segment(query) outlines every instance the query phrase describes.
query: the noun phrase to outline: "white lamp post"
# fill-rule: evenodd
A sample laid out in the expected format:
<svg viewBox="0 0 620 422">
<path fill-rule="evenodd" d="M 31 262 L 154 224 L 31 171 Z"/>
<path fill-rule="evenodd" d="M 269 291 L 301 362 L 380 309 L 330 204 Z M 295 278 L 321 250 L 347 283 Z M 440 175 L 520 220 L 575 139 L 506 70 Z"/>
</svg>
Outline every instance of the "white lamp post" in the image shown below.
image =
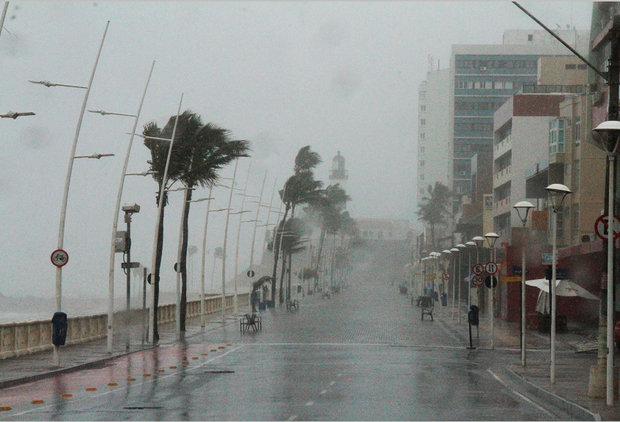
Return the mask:
<svg viewBox="0 0 620 422">
<path fill-rule="evenodd" d="M 264 177 L 259 197 L 254 222 L 253 232 L 251 244 L 250 258 L 250 262 L 249 269 L 254 271 L 254 250 L 257 226 L 260 209 L 262 205 L 262 201 L 267 174 L 267 171 L 265 171 Z"/>
<path fill-rule="evenodd" d="M 592 132 L 594 142 L 596 146 L 606 152 L 609 163 L 608 188 L 608 228 L 607 251 L 607 298 L 606 307 L 607 311 L 606 330 L 607 343 L 606 358 L 606 404 L 611 407 L 614 403 L 613 386 L 614 348 L 613 328 L 614 300 L 613 296 L 614 288 L 614 279 L 613 256 L 615 234 L 613 228 L 613 222 L 615 197 L 614 175 L 615 159 L 618 149 L 620 134 L 620 121 L 605 121 L 597 126 Z"/>
<path fill-rule="evenodd" d="M 444 258 L 444 271 L 449 274 L 450 258 L 451 254 L 452 254 L 451 250 L 446 249 L 441 251 L 441 254 Z M 449 281 L 446 281 L 448 282 L 444 282 L 445 286 L 449 286 Z M 454 279 L 454 266 L 453 269 L 453 273 L 451 278 Z M 443 290 L 446 291 L 447 289 Z"/>
<path fill-rule="evenodd" d="M 226 216 L 225 226 L 223 247 L 222 252 L 222 302 L 221 306 L 222 318 L 222 324 L 226 323 L 225 322 L 226 299 L 225 288 L 225 273 L 226 261 L 227 239 L 229 222 L 232 199 L 235 181 L 238 165 L 239 160 L 238 157 L 235 161 L 235 164 L 229 194 L 228 207 L 227 205 L 228 210 Z"/>
<path fill-rule="evenodd" d="M 57 84 L 46 81 L 29 81 L 32 83 L 44 85 L 48 87 L 55 86 L 61 86 L 85 89 L 85 93 L 75 132 L 66 174 L 64 190 L 61 208 L 58 239 L 57 246 L 57 250 L 63 250 L 67 202 L 72 171 L 81 126 L 88 99 L 105 39 L 109 25 L 109 20 L 105 28 L 88 84 L 86 87 L 82 86 L 62 84 Z M 62 266 L 56 266 L 56 310 L 61 313 L 62 283 Z M 54 346 L 53 353 L 54 364 L 59 366 L 58 346 Z M 0 32 L 2 27 L 0 25 Z"/>
<path fill-rule="evenodd" d="M 495 289 L 493 281 L 493 275 L 491 275 L 491 289 L 490 287 L 491 294 L 490 307 L 491 345 L 491 350 L 495 349 L 494 348 L 494 293 Z M 495 263 L 495 244 L 498 237 L 499 239 L 499 235 L 493 232 L 489 232 L 484 235 L 488 245 L 491 250 L 491 261 Z"/>
<path fill-rule="evenodd" d="M 472 275 L 471 266 L 472 268 L 471 261 L 471 252 L 473 248 L 476 248 L 476 243 L 473 241 L 469 241 L 465 243 L 465 245 L 469 250 L 468 255 L 468 268 L 467 272 L 468 276 L 468 280 L 469 280 L 467 285 L 468 287 L 467 308 L 468 312 L 470 310 L 471 302 L 471 291 Z"/>
<path fill-rule="evenodd" d="M 9 2 L 7 1 L 5 1 L 2 12 L 0 15 L 0 36 L 1 36 L 3 31 L 3 27 L 6 15 L 8 8 Z"/>
<path fill-rule="evenodd" d="M 521 354 L 522 366 L 526 367 L 526 289 L 526 258 L 525 254 L 526 240 L 526 224 L 529 211 L 534 208 L 534 205 L 527 201 L 521 201 L 512 206 L 517 212 L 520 220 L 521 220 L 523 228 L 522 251 L 522 262 L 521 269 L 522 273 L 521 294 Z"/>
<path fill-rule="evenodd" d="M 247 195 L 247 188 L 251 172 L 252 165 L 252 161 L 250 160 L 248 167 L 246 178 L 242 195 L 241 210 L 237 213 L 239 214 L 238 227 L 235 248 L 234 273 L 234 285 L 233 308 L 233 312 L 236 317 L 238 314 L 238 262 L 239 248 L 242 218 L 244 213 L 249 212 L 245 210 L 245 204 L 246 198 L 250 195 Z"/>
<path fill-rule="evenodd" d="M 458 280 L 455 280 L 455 284 L 457 287 L 457 303 L 458 323 L 461 324 L 461 313 L 462 315 L 461 308 L 461 290 L 460 286 L 461 286 L 462 275 L 461 270 L 462 272 L 462 257 L 464 252 L 467 247 L 461 243 L 456 245 L 460 252 L 459 255 Z"/>
<path fill-rule="evenodd" d="M 480 251 L 483 246 L 485 240 L 484 237 L 480 236 L 476 236 L 472 238 L 472 240 L 475 244 L 476 248 L 476 264 L 480 264 Z M 479 300 L 479 296 L 480 292 L 479 287 L 476 287 L 477 302 L 478 306 L 480 305 Z M 477 328 L 477 332 L 478 334 L 478 330 Z"/>
<path fill-rule="evenodd" d="M 457 272 L 457 256 L 460 251 L 458 248 L 454 247 L 450 249 L 453 257 L 453 271 L 452 294 L 452 305 L 450 311 L 451 315 L 451 319 L 454 319 L 454 313 L 456 301 L 456 281 L 458 277 Z"/>
<path fill-rule="evenodd" d="M 551 292 L 551 348 L 550 371 L 550 382 L 555 384 L 555 353 L 556 321 L 556 277 L 557 255 L 557 214 L 560 209 L 565 198 L 568 194 L 572 193 L 568 187 L 562 184 L 551 184 L 545 188 L 548 192 L 553 212 L 552 217 L 552 269 Z"/>
<path fill-rule="evenodd" d="M 154 345 L 156 344 L 155 333 L 154 329 L 155 325 L 155 284 L 159 282 L 159 275 L 155 277 L 156 269 L 157 247 L 159 239 L 159 225 L 165 200 L 165 194 L 172 148 L 173 148 L 179 116 L 183 99 L 183 93 L 181 95 L 172 134 L 170 139 L 162 138 L 158 140 L 170 141 L 164 171 L 162 176 L 158 199 L 158 210 L 155 222 L 154 239 L 153 243 L 151 267 L 152 275 L 150 276 L 151 290 L 149 316 L 149 337 Z M 155 139 L 150 137 L 148 139 Z"/>
<path fill-rule="evenodd" d="M 115 254 L 115 243 L 124 182 L 135 133 L 148 87 L 155 63 L 153 60 L 139 105 L 135 115 L 129 114 L 108 112 L 103 110 L 88 110 L 89 112 L 96 113 L 103 115 L 116 115 L 121 116 L 134 117 L 134 122 L 126 152 L 119 183 L 119 187 L 116 200 L 112 228 L 109 264 L 109 283 L 108 287 L 109 291 L 108 306 L 107 343 L 107 352 L 112 354 L 113 342 L 114 290 Z"/>
</svg>

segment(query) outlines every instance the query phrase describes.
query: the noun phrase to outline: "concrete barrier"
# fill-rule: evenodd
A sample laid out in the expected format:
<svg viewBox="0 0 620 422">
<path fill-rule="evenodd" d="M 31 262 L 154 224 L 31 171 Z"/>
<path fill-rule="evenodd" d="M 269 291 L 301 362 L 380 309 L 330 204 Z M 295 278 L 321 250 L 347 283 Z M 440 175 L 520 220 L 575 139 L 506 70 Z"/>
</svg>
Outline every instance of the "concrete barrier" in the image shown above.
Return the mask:
<svg viewBox="0 0 620 422">
<path fill-rule="evenodd" d="M 51 349 L 52 326 L 51 319 L 45 320 L 0 324 L 0 360 Z M 67 345 L 83 343 L 106 337 L 107 333 L 107 314 L 90 315 L 68 318 L 68 326 L 66 342 Z M 175 322 L 175 314 L 176 304 L 166 304 L 158 307 L 158 324 Z M 210 296 L 205 299 L 205 314 L 211 314 L 221 312 L 221 296 Z M 187 318 L 192 318 L 200 316 L 201 308 L 200 300 L 187 302 Z M 238 294 L 239 305 L 245 306 L 249 305 L 249 293 Z M 116 328 L 124 321 L 124 312 L 116 312 L 114 318 Z M 132 310 L 130 318 L 137 321 L 139 316 L 148 311 Z M 231 309 L 233 305 L 233 295 L 226 295 L 226 309 Z"/>
</svg>

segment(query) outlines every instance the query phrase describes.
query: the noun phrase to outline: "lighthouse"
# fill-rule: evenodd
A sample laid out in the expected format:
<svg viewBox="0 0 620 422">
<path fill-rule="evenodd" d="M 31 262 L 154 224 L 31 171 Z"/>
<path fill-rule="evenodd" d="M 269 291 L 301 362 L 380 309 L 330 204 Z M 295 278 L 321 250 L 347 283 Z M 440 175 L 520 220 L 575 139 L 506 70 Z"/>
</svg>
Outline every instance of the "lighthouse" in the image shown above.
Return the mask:
<svg viewBox="0 0 620 422">
<path fill-rule="evenodd" d="M 332 161 L 332 166 L 330 171 L 329 178 L 330 185 L 334 185 L 338 184 L 340 188 L 346 191 L 346 183 L 348 179 L 348 174 L 345 168 L 345 159 L 338 150 L 336 157 L 335 155 Z"/>
</svg>

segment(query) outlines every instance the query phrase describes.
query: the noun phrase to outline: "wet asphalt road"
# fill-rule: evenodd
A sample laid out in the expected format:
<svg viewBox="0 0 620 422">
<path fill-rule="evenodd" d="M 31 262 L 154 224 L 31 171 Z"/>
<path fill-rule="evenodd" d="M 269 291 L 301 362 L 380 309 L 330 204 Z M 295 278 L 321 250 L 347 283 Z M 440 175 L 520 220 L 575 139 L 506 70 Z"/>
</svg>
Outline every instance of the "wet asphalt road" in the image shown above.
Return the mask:
<svg viewBox="0 0 620 422">
<path fill-rule="evenodd" d="M 514 357 L 499 352 L 479 351 L 471 353 L 437 321 L 420 321 L 419 309 L 411 305 L 405 296 L 399 295 L 396 287 L 382 282 L 363 281 L 328 300 L 315 295 L 302 298 L 299 311 L 287 312 L 283 307 L 263 312 L 263 331 L 240 335 L 238 322 L 232 320 L 223 328 L 213 324 L 206 333 L 186 339 L 185 343 L 131 354 L 93 368 L 2 390 L 3 400 L 13 409 L 0 415 L 1 420 L 438 420 L 550 420 L 555 416 L 500 382 L 503 362 Z"/>
</svg>

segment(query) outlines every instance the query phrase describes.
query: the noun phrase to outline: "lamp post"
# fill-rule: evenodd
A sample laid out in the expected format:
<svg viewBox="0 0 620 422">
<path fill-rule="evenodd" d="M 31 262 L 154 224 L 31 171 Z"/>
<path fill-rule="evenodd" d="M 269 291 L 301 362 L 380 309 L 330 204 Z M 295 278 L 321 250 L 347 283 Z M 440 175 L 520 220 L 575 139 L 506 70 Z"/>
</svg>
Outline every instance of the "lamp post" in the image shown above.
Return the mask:
<svg viewBox="0 0 620 422">
<path fill-rule="evenodd" d="M 476 244 L 475 242 L 470 240 L 470 241 L 466 242 L 465 245 L 468 249 L 468 268 L 467 272 L 468 276 L 468 280 L 469 280 L 467 285 L 468 287 L 467 308 L 468 312 L 470 310 L 471 302 L 471 292 L 472 274 L 471 269 L 472 265 L 471 264 L 471 256 L 472 252 L 471 252 L 473 248 L 476 248 Z"/>
<path fill-rule="evenodd" d="M 176 293 L 175 322 L 176 333 L 180 339 L 181 333 L 181 311 L 182 295 L 181 276 L 182 270 L 181 265 L 183 237 L 183 217 L 181 215 L 178 241 L 177 256 L 176 262 L 174 268 L 176 275 Z M 167 192 L 184 190 L 184 197 L 183 201 L 184 205 L 184 209 L 188 200 L 189 191 L 193 190 L 196 188 L 184 187 L 166 190 Z"/>
<path fill-rule="evenodd" d="M 82 122 L 84 113 L 90 92 L 105 39 L 109 25 L 109 20 L 105 28 L 88 84 L 86 87 L 82 86 L 63 84 L 57 84 L 46 81 L 29 81 L 32 83 L 44 85 L 48 87 L 55 86 L 62 86 L 83 89 L 85 89 L 85 93 L 75 132 L 66 174 L 64 190 L 61 208 L 57 246 L 57 250 L 63 250 L 67 202 L 73 165 Z M 56 266 L 56 310 L 61 313 L 62 305 L 62 266 Z M 59 366 L 58 346 L 54 346 L 53 351 L 53 358 L 55 366 Z M 0 32 L 2 27 L 0 25 Z"/>
<path fill-rule="evenodd" d="M 3 27 L 6 15 L 8 8 L 9 2 L 5 0 L 2 12 L 0 15 L 0 36 L 1 36 L 3 31 Z"/>
<path fill-rule="evenodd" d="M 438 252 L 434 251 L 430 253 L 430 254 L 433 259 L 433 293 L 435 290 L 437 277 L 439 265 L 439 258 L 441 254 Z"/>
<path fill-rule="evenodd" d="M 229 222 L 232 199 L 235 181 L 238 166 L 239 158 L 235 159 L 235 164 L 232 178 L 230 187 L 228 203 L 225 224 L 224 238 L 222 250 L 222 301 L 221 305 L 222 319 L 222 324 L 226 323 L 225 322 L 226 298 L 225 295 L 225 273 L 226 259 L 227 239 Z"/>
<path fill-rule="evenodd" d="M 456 245 L 460 252 L 459 256 L 458 279 L 454 281 L 457 288 L 457 303 L 458 323 L 461 323 L 461 285 L 462 275 L 461 270 L 462 272 L 462 258 L 463 254 L 467 247 L 461 243 Z"/>
<path fill-rule="evenodd" d="M 518 216 L 522 223 L 523 228 L 522 249 L 522 260 L 521 269 L 522 273 L 521 294 L 521 356 L 522 366 L 526 367 L 526 286 L 526 257 L 525 253 L 526 237 L 526 224 L 529 211 L 534 208 L 534 205 L 527 201 L 521 201 L 512 206 L 517 212 Z"/>
<path fill-rule="evenodd" d="M 614 216 L 615 190 L 614 182 L 615 166 L 615 160 L 618 150 L 618 146 L 620 138 L 620 121 L 611 120 L 599 124 L 592 132 L 594 144 L 606 153 L 609 165 L 608 180 L 608 210 L 607 269 L 606 334 L 607 339 L 606 358 L 606 404 L 611 407 L 614 402 L 613 387 L 614 343 L 613 332 L 614 324 L 614 299 L 613 295 L 614 289 L 614 278 L 613 257 L 614 243 L 615 237 L 613 220 Z"/>
<path fill-rule="evenodd" d="M 250 160 L 248 167 L 246 178 L 243 190 L 242 197 L 241 208 L 239 212 L 238 228 L 237 233 L 235 248 L 234 273 L 234 285 L 233 308 L 233 312 L 236 317 L 238 314 L 238 262 L 239 248 L 241 228 L 242 218 L 244 213 L 249 212 L 245 210 L 245 204 L 246 198 L 250 195 L 247 195 L 247 188 L 251 172 L 252 165 L 252 161 Z"/>
<path fill-rule="evenodd" d="M 126 319 L 125 323 L 126 335 L 126 351 L 129 351 L 130 347 L 130 338 L 129 323 L 130 301 L 131 271 L 132 266 L 131 255 L 131 227 L 132 215 L 135 213 L 139 213 L 141 207 L 137 204 L 129 204 L 123 206 L 121 210 L 125 213 L 124 218 L 127 228 L 125 239 L 126 239 L 125 250 L 127 258 L 124 268 L 126 271 Z"/>
<path fill-rule="evenodd" d="M 250 255 L 250 264 L 249 269 L 254 270 L 253 265 L 254 267 L 254 252 L 256 233 L 259 214 L 262 203 L 262 201 L 267 174 L 267 171 L 265 171 L 257 206 L 256 213 L 254 221 L 253 233 L 252 237 Z"/>
<path fill-rule="evenodd" d="M 555 383 L 555 353 L 556 321 L 556 277 L 557 255 L 557 214 L 560 209 L 565 198 L 568 194 L 572 193 L 568 187 L 562 184 L 551 184 L 545 188 L 548 192 L 553 212 L 552 217 L 552 267 L 551 294 L 551 340 L 550 379 L 551 384 Z"/>
<path fill-rule="evenodd" d="M 102 110 L 88 110 L 89 112 L 99 114 L 103 116 L 108 115 L 113 115 L 130 117 L 134 117 L 134 121 L 123 164 L 115 206 L 112 228 L 108 274 L 108 288 L 109 292 L 108 303 L 107 345 L 107 352 L 112 354 L 113 340 L 114 278 L 115 266 L 115 242 L 123 189 L 129 159 L 132 148 L 135 133 L 148 87 L 152 74 L 155 63 L 153 60 L 136 114 L 130 114 L 109 112 Z"/>
<path fill-rule="evenodd" d="M 450 249 L 453 255 L 453 272 L 452 295 L 451 318 L 454 319 L 454 313 L 456 301 L 456 281 L 458 277 L 457 272 L 457 255 L 461 252 L 456 246 Z"/>
<path fill-rule="evenodd" d="M 476 248 L 476 264 L 480 264 L 480 251 L 483 246 L 485 240 L 484 237 L 480 236 L 476 236 L 472 238 L 472 240 L 475 244 Z M 480 288 L 476 286 L 477 304 L 479 307 L 480 305 Z M 479 326 L 477 328 L 477 334 L 479 334 L 478 330 Z"/>
<path fill-rule="evenodd" d="M 450 264 L 450 257 L 452 253 L 451 250 L 446 249 L 441 252 L 441 254 L 444 258 L 444 270 L 447 274 L 448 273 Z M 444 282 L 445 285 L 449 286 L 449 282 Z M 453 270 L 453 274 L 451 278 L 454 278 L 454 272 Z M 444 291 L 448 290 L 444 288 Z"/>
<path fill-rule="evenodd" d="M 494 348 L 494 295 L 495 287 L 493 281 L 493 275 L 491 275 L 490 292 L 491 290 L 490 310 L 490 314 L 491 346 L 491 350 L 495 349 Z M 495 263 L 495 244 L 498 237 L 499 239 L 499 235 L 493 232 L 490 232 L 483 235 L 486 240 L 487 244 L 491 250 L 491 261 Z"/>
<path fill-rule="evenodd" d="M 155 332 L 156 315 L 155 312 L 155 284 L 159 282 L 159 274 L 157 273 L 157 247 L 159 239 L 159 225 L 165 200 L 165 193 L 171 154 L 174 143 L 181 108 L 183 99 L 183 93 L 181 95 L 173 129 L 170 140 L 162 138 L 159 140 L 170 141 L 164 171 L 161 181 L 158 199 L 158 206 L 157 217 L 155 221 L 154 240 L 153 242 L 151 271 L 154 271 L 150 276 L 151 290 L 149 314 L 149 337 L 152 343 L 156 345 Z"/>
</svg>

